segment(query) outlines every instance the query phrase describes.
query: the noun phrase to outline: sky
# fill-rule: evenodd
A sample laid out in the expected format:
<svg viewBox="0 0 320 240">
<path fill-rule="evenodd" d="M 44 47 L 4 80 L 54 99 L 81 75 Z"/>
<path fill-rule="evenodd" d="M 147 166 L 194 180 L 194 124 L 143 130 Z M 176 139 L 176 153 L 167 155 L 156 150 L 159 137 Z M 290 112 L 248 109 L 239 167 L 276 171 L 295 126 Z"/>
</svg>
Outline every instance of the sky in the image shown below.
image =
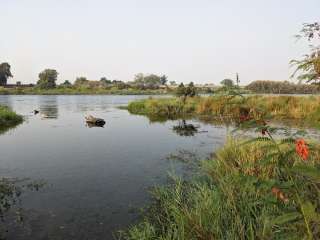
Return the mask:
<svg viewBox="0 0 320 240">
<path fill-rule="evenodd" d="M 217 84 L 224 78 L 234 78 L 237 71 L 242 85 L 255 80 L 288 80 L 293 70 L 288 64 L 291 59 L 298 58 L 307 52 L 308 42 L 298 41 L 293 37 L 301 30 L 302 23 L 319 21 L 320 0 L 156 0 L 0 0 L 0 20 L 1 24 L 0 51 L 0 62 L 10 62 L 14 78 L 9 79 L 9 83 L 20 81 L 24 83 L 33 83 L 37 81 L 39 72 L 47 68 L 53 68 L 59 72 L 58 83 L 68 80 L 73 82 L 76 77 L 83 76 L 93 80 L 103 78 L 131 81 L 137 73 L 167 74 L 169 81 L 179 82 L 212 83 Z"/>
</svg>

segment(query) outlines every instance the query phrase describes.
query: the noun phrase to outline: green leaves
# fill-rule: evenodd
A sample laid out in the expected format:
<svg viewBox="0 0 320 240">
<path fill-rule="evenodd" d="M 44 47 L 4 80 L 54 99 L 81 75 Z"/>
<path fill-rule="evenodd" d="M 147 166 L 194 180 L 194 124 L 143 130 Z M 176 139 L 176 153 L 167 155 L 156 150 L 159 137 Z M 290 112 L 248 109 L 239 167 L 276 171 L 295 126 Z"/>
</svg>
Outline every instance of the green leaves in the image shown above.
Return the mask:
<svg viewBox="0 0 320 240">
<path fill-rule="evenodd" d="M 316 209 L 314 205 L 309 201 L 302 203 L 301 207 L 301 211 L 302 211 L 304 217 L 309 224 L 312 221 L 319 223 L 320 223 L 320 216 L 316 211 Z"/>
<path fill-rule="evenodd" d="M 299 164 L 291 168 L 290 171 L 293 173 L 307 177 L 319 183 L 320 183 L 320 170 L 314 166 L 311 166 Z"/>
<path fill-rule="evenodd" d="M 302 215 L 298 212 L 288 212 L 290 213 L 286 213 L 277 217 L 273 219 L 272 219 L 271 223 L 274 225 L 282 225 L 296 220 L 302 217 Z"/>
</svg>

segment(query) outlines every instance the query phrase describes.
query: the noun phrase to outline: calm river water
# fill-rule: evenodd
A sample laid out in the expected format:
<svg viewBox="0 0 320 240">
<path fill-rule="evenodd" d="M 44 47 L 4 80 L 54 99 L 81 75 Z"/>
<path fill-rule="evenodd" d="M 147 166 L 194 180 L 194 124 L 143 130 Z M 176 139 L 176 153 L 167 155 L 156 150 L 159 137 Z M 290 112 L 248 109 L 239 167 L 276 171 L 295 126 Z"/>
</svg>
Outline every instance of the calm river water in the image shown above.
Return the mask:
<svg viewBox="0 0 320 240">
<path fill-rule="evenodd" d="M 78 239 L 113 239 L 113 234 L 138 220 L 138 209 L 148 204 L 150 187 L 165 184 L 170 170 L 182 175 L 186 170 L 181 163 L 167 159 L 169 155 L 186 151 L 204 158 L 224 143 L 228 131 L 225 127 L 209 125 L 192 121 L 186 122 L 200 125 L 199 133 L 193 136 L 179 136 L 172 129 L 178 121 L 168 121 L 164 123 L 151 123 L 146 117 L 131 115 L 125 110 L 117 108 L 135 99 L 143 98 L 147 96 L 0 96 L 0 104 L 8 105 L 20 114 L 24 115 L 26 120 L 23 124 L 0 135 L 0 176 L 45 181 L 45 186 L 38 191 L 27 191 L 22 194 L 19 206 L 23 208 L 24 218 L 23 224 L 17 224 L 12 221 L 4 221 L 8 230 L 6 234 L 7 239 Z M 103 118 L 107 121 L 104 128 L 90 128 L 85 124 L 84 116 L 90 114 Z M 41 110 L 37 116 L 31 112 L 35 109 Z"/>
</svg>

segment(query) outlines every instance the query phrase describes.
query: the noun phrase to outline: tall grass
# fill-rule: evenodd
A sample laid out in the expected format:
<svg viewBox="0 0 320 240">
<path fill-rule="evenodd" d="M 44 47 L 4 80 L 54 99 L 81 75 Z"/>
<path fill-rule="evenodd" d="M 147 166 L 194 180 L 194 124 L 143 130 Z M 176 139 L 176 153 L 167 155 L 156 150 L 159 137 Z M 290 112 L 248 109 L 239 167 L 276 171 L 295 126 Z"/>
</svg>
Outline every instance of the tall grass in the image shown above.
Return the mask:
<svg viewBox="0 0 320 240">
<path fill-rule="evenodd" d="M 199 239 L 203 240 L 226 239 L 320 239 L 320 194 L 319 175 L 316 181 L 305 177 L 284 174 L 279 167 L 277 155 L 270 159 L 267 167 L 262 161 L 269 153 L 269 142 L 257 142 L 243 145 L 239 142 L 229 140 L 227 144 L 218 152 L 214 158 L 203 162 L 199 171 L 202 175 L 193 179 L 189 182 L 185 182 L 180 179 L 175 179 L 173 185 L 165 187 L 156 188 L 153 193 L 154 203 L 142 223 L 131 227 L 129 231 L 121 234 L 120 239 L 141 240 L 161 239 L 165 240 Z M 281 188 L 288 198 L 287 202 L 282 201 L 273 194 L 271 189 L 274 184 L 285 179 L 291 179 Z M 320 150 L 314 150 L 305 165 L 320 168 Z M 300 156 L 292 156 L 287 166 L 291 168 L 302 163 Z M 288 191 L 293 186 L 289 184 L 298 185 L 297 192 Z M 290 144 L 284 144 L 281 148 L 290 148 Z M 306 209 L 313 213 L 306 217 Z M 303 200 L 303 204 L 297 200 L 296 195 Z"/>
<path fill-rule="evenodd" d="M 19 124 L 23 121 L 23 117 L 17 114 L 11 110 L 7 107 L 3 106 L 0 105 L 0 133 L 8 129 L 8 128 L 13 127 Z"/>
<path fill-rule="evenodd" d="M 179 98 L 159 99 L 152 99 L 140 100 L 129 103 L 128 108 L 129 111 L 134 114 L 142 114 L 150 116 L 156 115 L 162 117 L 166 117 L 171 118 L 185 115 L 202 116 L 222 116 L 226 117 L 239 118 L 243 111 L 256 111 L 252 114 L 258 114 L 262 113 L 267 116 L 264 117 L 276 120 L 292 120 L 318 127 L 320 124 L 320 97 L 311 96 L 307 97 L 289 96 L 258 96 L 240 97 L 220 96 L 200 97 L 188 98 L 185 105 Z"/>
</svg>

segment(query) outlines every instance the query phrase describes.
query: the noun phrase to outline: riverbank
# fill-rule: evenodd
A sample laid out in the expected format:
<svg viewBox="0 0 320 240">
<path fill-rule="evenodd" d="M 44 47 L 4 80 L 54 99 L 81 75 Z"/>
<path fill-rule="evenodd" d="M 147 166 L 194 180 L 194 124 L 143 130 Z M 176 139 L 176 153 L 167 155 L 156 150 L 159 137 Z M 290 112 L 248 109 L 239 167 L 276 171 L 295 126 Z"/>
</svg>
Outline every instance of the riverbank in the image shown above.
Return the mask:
<svg viewBox="0 0 320 240">
<path fill-rule="evenodd" d="M 17 125 L 23 122 L 23 117 L 17 114 L 8 108 L 0 105 L 0 132 L 7 130 L 9 128 L 15 127 Z"/>
<path fill-rule="evenodd" d="M 161 89 L 156 89 L 152 90 L 150 89 L 142 90 L 130 88 L 123 89 L 113 88 L 97 88 L 75 87 L 58 87 L 50 89 L 41 89 L 36 87 L 20 88 L 6 88 L 0 87 L 0 95 L 155 95 L 170 94 L 170 91 L 165 90 Z"/>
<path fill-rule="evenodd" d="M 169 239 L 201 239 L 205 240 L 224 239 L 318 239 L 320 235 L 320 211 L 320 193 L 319 186 L 320 152 L 318 147 L 308 153 L 308 157 L 304 159 L 295 151 L 295 142 L 279 143 L 279 149 L 275 150 L 269 141 L 245 143 L 239 141 L 229 140 L 225 146 L 217 152 L 213 158 L 202 162 L 198 172 L 191 181 L 186 181 L 176 178 L 170 186 L 164 187 L 157 187 L 153 192 L 153 205 L 145 213 L 143 222 L 130 228 L 130 231 L 120 233 L 120 239 L 134 240 Z"/>
<path fill-rule="evenodd" d="M 297 96 L 264 96 L 258 95 L 243 97 L 239 96 L 235 97 L 231 96 L 217 96 L 187 98 L 185 102 L 178 98 L 173 98 L 155 99 L 151 98 L 144 100 L 132 101 L 127 107 L 128 111 L 133 114 L 138 114 L 145 115 L 151 118 L 157 117 L 162 118 L 175 119 L 183 117 L 221 117 L 221 116 L 237 120 L 240 120 L 244 117 L 256 117 L 262 114 L 264 119 L 273 120 L 294 121 L 299 124 L 305 125 L 311 127 L 320 127 L 320 97 L 316 96 L 301 97 Z"/>
</svg>

